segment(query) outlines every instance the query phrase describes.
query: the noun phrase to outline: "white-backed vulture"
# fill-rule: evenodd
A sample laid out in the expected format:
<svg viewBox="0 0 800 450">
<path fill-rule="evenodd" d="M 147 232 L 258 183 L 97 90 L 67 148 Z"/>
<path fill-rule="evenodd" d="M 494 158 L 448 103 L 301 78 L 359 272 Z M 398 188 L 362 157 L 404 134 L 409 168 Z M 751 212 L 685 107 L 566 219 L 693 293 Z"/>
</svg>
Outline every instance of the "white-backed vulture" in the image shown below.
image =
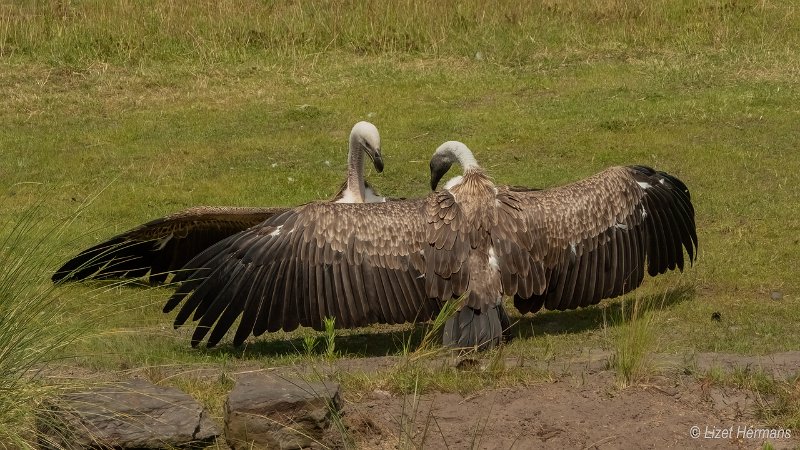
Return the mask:
<svg viewBox="0 0 800 450">
<path fill-rule="evenodd" d="M 219 242 L 193 259 L 174 279 L 182 283 L 163 309 L 167 313 L 186 300 L 174 320 L 177 328 L 188 319 L 199 320 L 191 341 L 193 347 L 208 336 L 208 346 L 216 345 L 238 317 L 242 316 L 232 342 L 238 346 L 249 336 L 282 329 L 288 331 L 302 325 L 322 329 L 324 317 L 333 317 L 338 327 L 355 327 L 375 323 L 396 323 L 427 320 L 437 313 L 443 301 L 465 294 L 459 312 L 445 325 L 445 345 L 484 348 L 497 344 L 508 323 L 501 304 L 504 295 L 512 296 L 521 312 L 533 312 L 543 307 L 561 310 L 587 306 L 629 291 L 641 284 L 646 266 L 651 276 L 684 266 L 683 248 L 693 262 L 697 242 L 693 209 L 686 186 L 675 177 L 641 166 L 613 167 L 574 184 L 538 191 L 494 185 L 464 144 L 450 140 L 436 150 L 430 164 L 432 189 L 455 162 L 461 165 L 464 174 L 448 182 L 445 188 L 420 199 L 368 204 L 311 203 L 274 216 L 259 225 Z"/>
<path fill-rule="evenodd" d="M 263 222 L 274 215 L 289 210 L 284 207 L 236 207 L 200 206 L 187 209 L 140 225 L 81 252 L 56 271 L 52 277 L 53 282 L 72 281 L 93 278 L 138 278 L 149 274 L 150 283 L 160 283 L 205 249 L 223 239 Z M 364 180 L 364 154 L 368 155 L 377 171 L 382 173 L 383 165 L 378 129 L 370 122 L 358 122 L 352 129 L 349 139 L 348 168 L 346 180 L 331 201 L 348 203 L 385 201 Z"/>
</svg>

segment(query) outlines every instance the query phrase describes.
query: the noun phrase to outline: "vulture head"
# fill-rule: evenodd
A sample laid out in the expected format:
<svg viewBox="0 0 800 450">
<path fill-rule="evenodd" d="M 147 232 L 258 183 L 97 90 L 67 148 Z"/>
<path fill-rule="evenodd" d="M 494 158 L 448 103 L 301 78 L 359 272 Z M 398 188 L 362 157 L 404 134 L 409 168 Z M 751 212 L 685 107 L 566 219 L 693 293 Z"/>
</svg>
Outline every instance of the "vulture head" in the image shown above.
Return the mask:
<svg viewBox="0 0 800 450">
<path fill-rule="evenodd" d="M 438 147 L 434 153 L 430 161 L 431 181 L 431 189 L 435 191 L 440 180 L 449 170 L 454 163 L 458 163 L 462 167 L 462 171 L 465 172 L 471 169 L 479 168 L 478 164 L 469 148 L 464 144 L 458 141 L 447 141 Z"/>
<path fill-rule="evenodd" d="M 384 167 L 381 153 L 380 136 L 376 127 L 370 122 L 362 121 L 355 124 L 350 135 L 350 148 L 354 150 L 361 149 L 369 156 L 377 172 L 381 173 Z"/>
</svg>

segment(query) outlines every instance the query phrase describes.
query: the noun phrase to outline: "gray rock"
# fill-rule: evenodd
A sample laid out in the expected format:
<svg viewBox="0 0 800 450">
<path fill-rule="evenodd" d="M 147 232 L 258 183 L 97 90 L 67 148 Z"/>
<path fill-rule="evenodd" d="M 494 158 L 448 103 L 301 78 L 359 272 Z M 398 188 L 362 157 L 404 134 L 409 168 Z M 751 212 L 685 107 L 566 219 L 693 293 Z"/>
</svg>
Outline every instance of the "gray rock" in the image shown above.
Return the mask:
<svg viewBox="0 0 800 450">
<path fill-rule="evenodd" d="M 260 374 L 255 374 L 240 378 L 226 400 L 224 413 L 225 417 L 225 435 L 228 445 L 235 450 L 256 448 L 277 449 L 291 449 L 317 447 L 321 442 L 330 447 L 330 433 L 326 433 L 331 424 L 332 414 L 339 414 L 341 409 L 341 401 L 338 384 L 330 382 L 322 383 L 309 382 L 299 379 L 288 379 Z"/>
<path fill-rule="evenodd" d="M 125 382 L 105 385 L 82 392 L 67 394 L 49 402 L 37 418 L 37 426 L 42 436 L 40 444 L 45 448 L 116 448 L 157 449 L 181 447 L 196 447 L 209 445 L 219 433 L 217 426 L 208 416 L 203 406 L 187 394 L 177 389 L 156 386 L 143 380 L 132 380 Z"/>
</svg>

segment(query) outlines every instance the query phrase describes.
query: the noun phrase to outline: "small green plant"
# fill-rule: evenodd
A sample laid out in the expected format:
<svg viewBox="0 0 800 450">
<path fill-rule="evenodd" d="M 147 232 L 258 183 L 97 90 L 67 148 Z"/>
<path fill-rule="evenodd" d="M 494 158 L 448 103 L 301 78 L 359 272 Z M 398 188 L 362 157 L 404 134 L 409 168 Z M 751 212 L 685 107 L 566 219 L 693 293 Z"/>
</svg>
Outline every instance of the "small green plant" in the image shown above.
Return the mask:
<svg viewBox="0 0 800 450">
<path fill-rule="evenodd" d="M 318 343 L 318 339 L 316 335 L 313 334 L 303 335 L 303 352 L 307 358 L 314 358 L 316 348 Z"/>
<path fill-rule="evenodd" d="M 331 317 L 325 317 L 324 320 L 324 324 L 325 332 L 324 339 L 326 347 L 325 350 L 325 354 L 326 358 L 330 359 L 334 359 L 337 355 L 335 344 L 336 333 L 335 326 L 335 318 Z"/>
</svg>

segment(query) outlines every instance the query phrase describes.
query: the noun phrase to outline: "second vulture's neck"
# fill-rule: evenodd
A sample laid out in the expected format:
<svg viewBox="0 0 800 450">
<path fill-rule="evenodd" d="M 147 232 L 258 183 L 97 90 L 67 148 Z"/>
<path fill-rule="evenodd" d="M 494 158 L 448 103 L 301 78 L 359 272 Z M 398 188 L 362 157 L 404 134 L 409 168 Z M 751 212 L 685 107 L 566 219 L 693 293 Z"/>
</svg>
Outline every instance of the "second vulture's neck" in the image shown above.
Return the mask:
<svg viewBox="0 0 800 450">
<path fill-rule="evenodd" d="M 351 137 L 349 145 L 348 164 L 347 187 L 344 196 L 347 202 L 354 203 L 361 203 L 365 202 L 366 196 L 365 192 L 364 171 L 364 152 L 354 138 Z"/>
</svg>

